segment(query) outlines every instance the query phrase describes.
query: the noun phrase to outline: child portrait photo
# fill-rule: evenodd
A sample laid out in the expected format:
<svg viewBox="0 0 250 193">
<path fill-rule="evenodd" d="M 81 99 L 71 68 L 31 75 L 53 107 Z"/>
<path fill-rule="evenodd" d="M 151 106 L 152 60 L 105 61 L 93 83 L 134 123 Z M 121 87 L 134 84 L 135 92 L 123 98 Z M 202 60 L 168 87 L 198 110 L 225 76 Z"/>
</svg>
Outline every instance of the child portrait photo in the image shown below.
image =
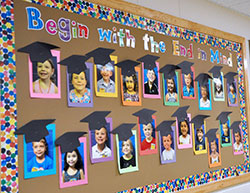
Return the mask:
<svg viewBox="0 0 250 193">
<path fill-rule="evenodd" d="M 60 59 L 60 52 L 58 51 L 52 50 L 51 52 L 53 56 L 53 57 L 48 59 L 42 63 L 43 62 L 36 62 L 32 63 L 29 59 L 29 70 L 30 90 L 30 94 L 31 98 L 61 98 L 61 94 L 60 75 L 60 65 L 56 63 L 58 63 Z"/>
<path fill-rule="evenodd" d="M 25 179 L 30 178 L 56 174 L 56 152 L 54 143 L 55 139 L 55 124 L 48 124 L 46 128 L 48 129 L 49 135 L 43 138 L 39 141 L 35 142 L 26 143 L 24 138 L 24 177 Z"/>
<path fill-rule="evenodd" d="M 88 183 L 87 170 L 87 162 L 86 155 L 87 157 L 86 146 L 86 137 L 81 137 L 80 139 L 79 137 L 80 144 L 81 145 L 71 152 L 61 153 L 60 147 L 59 150 L 59 168 L 60 188 L 62 188 L 69 187 L 78 185 L 87 184 Z"/>
<path fill-rule="evenodd" d="M 176 162 L 176 153 L 175 136 L 175 128 L 176 127 L 172 126 L 172 132 L 166 136 L 161 135 L 159 131 L 159 136 L 160 152 L 161 164 L 172 163 L 172 162 Z"/>
<path fill-rule="evenodd" d="M 119 141 L 117 134 L 116 137 L 116 141 L 118 146 L 117 149 L 117 153 L 118 167 L 120 174 L 131 172 L 138 171 L 138 154 L 137 145 L 136 138 L 137 140 L 136 131 L 134 130 L 132 130 L 133 135 L 127 140 L 125 141 Z"/>
<path fill-rule="evenodd" d="M 163 81 L 164 95 L 164 104 L 168 106 L 179 106 L 179 96 L 178 79 L 178 72 L 175 72 L 176 75 L 172 78 L 168 79 L 164 79 L 164 74 L 162 77 Z"/>
<path fill-rule="evenodd" d="M 136 73 L 131 75 L 132 76 L 125 76 L 121 75 L 121 81 L 122 99 L 123 105 L 128 106 L 141 106 L 141 82 L 140 73 L 140 69 L 139 67 L 135 67 L 135 69 Z"/>
<path fill-rule="evenodd" d="M 95 86 L 96 96 L 109 97 L 116 97 L 118 96 L 117 85 L 117 67 L 113 65 L 117 62 L 117 57 L 115 56 L 110 56 L 110 57 L 112 61 L 104 65 L 98 64 L 94 65 L 95 82 Z"/>
<path fill-rule="evenodd" d="M 232 144 L 231 137 L 231 133 L 229 128 L 230 126 L 230 118 L 228 118 L 228 121 L 224 124 L 223 125 L 220 121 L 220 126 L 221 142 L 221 146 L 224 147 L 231 146 Z"/>
<path fill-rule="evenodd" d="M 138 117 L 139 132 L 140 140 L 139 147 L 139 151 L 140 155 L 144 155 L 157 153 L 156 132 L 156 125 L 155 116 L 153 116 L 153 120 L 151 123 L 145 124 L 139 124 L 139 119 Z"/>
<path fill-rule="evenodd" d="M 224 85 L 224 79 L 223 74 L 221 71 L 221 76 L 218 78 L 213 78 L 212 84 L 213 86 L 213 97 L 214 101 L 225 101 Z"/>
<path fill-rule="evenodd" d="M 237 81 L 235 78 L 234 81 L 230 84 L 227 83 L 227 96 L 228 106 L 238 106 L 238 99 L 237 95 L 238 97 L 237 85 Z"/>
<path fill-rule="evenodd" d="M 239 130 L 235 132 L 233 132 L 233 149 L 234 155 L 238 155 L 243 154 L 244 151 L 243 150 L 242 134 L 242 130 L 240 126 L 240 130 Z"/>
<path fill-rule="evenodd" d="M 209 151 L 208 150 L 209 156 L 208 155 L 209 166 L 210 168 L 220 166 L 221 164 L 221 157 L 220 146 L 219 137 L 217 136 L 214 140 L 209 143 L 208 149 Z"/>
<path fill-rule="evenodd" d="M 107 123 L 106 126 L 99 129 L 94 130 L 90 130 L 91 137 L 90 138 L 90 153 L 91 163 L 93 163 L 109 161 L 113 160 L 113 139 L 110 132 L 112 131 L 112 118 L 106 118 Z"/>
<path fill-rule="evenodd" d="M 202 110 L 212 110 L 211 96 L 210 81 L 210 79 L 208 83 L 209 84 L 203 85 L 199 85 L 201 84 L 197 83 L 198 85 L 198 93 L 199 105 L 199 109 Z"/>
<path fill-rule="evenodd" d="M 179 121 L 176 117 L 176 121 L 177 139 L 177 143 L 178 149 L 192 148 L 192 137 L 191 122 L 190 124 L 191 118 L 191 114 L 188 114 L 188 119 L 186 119 L 182 121 Z"/>
<path fill-rule="evenodd" d="M 182 93 L 182 98 L 187 99 L 194 99 L 196 98 L 195 91 L 194 77 L 195 77 L 194 69 L 192 66 L 191 69 L 192 72 L 187 74 L 181 73 L 181 77 Z"/>
<path fill-rule="evenodd" d="M 193 146 L 194 152 L 196 155 L 201 154 L 207 153 L 207 144 L 206 140 L 204 136 L 206 132 L 206 123 L 204 120 L 204 124 L 199 128 L 195 128 L 194 124 L 192 124 L 193 132 L 193 142 L 194 142 Z"/>
<path fill-rule="evenodd" d="M 67 73 L 67 80 L 68 106 L 73 107 L 92 107 L 93 105 L 93 90 L 92 81 L 93 65 L 90 63 L 86 63 L 87 69 L 83 71 L 78 74 L 74 73 Z"/>
<path fill-rule="evenodd" d="M 159 64 L 157 63 L 155 68 L 151 70 L 147 69 L 144 68 L 144 64 L 142 64 L 143 74 L 143 97 L 146 98 L 161 98 L 160 91 L 160 86 L 159 69 Z"/>
</svg>

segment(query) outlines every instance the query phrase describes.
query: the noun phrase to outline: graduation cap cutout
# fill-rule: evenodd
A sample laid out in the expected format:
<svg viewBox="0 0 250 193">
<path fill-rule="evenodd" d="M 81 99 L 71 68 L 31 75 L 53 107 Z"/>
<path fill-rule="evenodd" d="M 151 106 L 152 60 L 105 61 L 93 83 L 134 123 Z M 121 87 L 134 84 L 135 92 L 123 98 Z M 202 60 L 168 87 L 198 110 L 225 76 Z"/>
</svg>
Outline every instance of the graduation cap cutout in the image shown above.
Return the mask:
<svg viewBox="0 0 250 193">
<path fill-rule="evenodd" d="M 182 74 L 183 72 L 186 76 L 187 75 L 192 73 L 191 68 L 191 66 L 195 63 L 187 61 L 182 61 L 184 62 L 178 63 L 180 64 L 176 65 L 182 69 Z"/>
<path fill-rule="evenodd" d="M 221 69 L 224 67 L 220 66 L 213 66 L 208 72 L 212 73 L 214 78 L 219 78 L 221 75 Z"/>
<path fill-rule="evenodd" d="M 49 133 L 46 127 L 49 123 L 50 124 L 56 120 L 54 119 L 41 119 L 37 120 L 33 120 L 27 123 L 15 131 L 15 134 L 20 135 L 18 134 L 23 134 L 25 135 L 25 139 L 26 143 L 33 142 L 37 142 L 39 141 L 46 136 L 50 134 Z"/>
<path fill-rule="evenodd" d="M 229 85 L 233 83 L 234 81 L 234 76 L 238 74 L 235 72 L 228 72 L 228 73 L 224 75 L 224 78 L 228 79 L 227 80 L 227 82 Z"/>
<path fill-rule="evenodd" d="M 89 129 L 92 130 L 97 130 L 101 129 L 101 128 L 106 126 L 107 123 L 105 117 L 110 113 L 112 112 L 110 111 L 94 111 L 94 112 L 90 114 L 86 117 L 79 121 L 81 122 L 85 122 L 89 123 Z"/>
<path fill-rule="evenodd" d="M 239 133 L 241 135 L 239 124 L 240 126 L 241 122 L 242 121 L 234 121 L 231 125 L 230 129 L 232 129 L 234 134 L 237 133 Z"/>
<path fill-rule="evenodd" d="M 119 141 L 125 141 L 127 140 L 133 135 L 131 129 L 137 124 L 134 124 L 124 123 L 120 125 L 110 132 L 113 134 L 118 134 Z"/>
<path fill-rule="evenodd" d="M 65 133 L 56 139 L 55 144 L 61 147 L 61 151 L 62 153 L 71 152 L 76 149 L 76 148 L 80 146 L 79 138 L 84 135 L 88 133 L 86 132 L 65 132 Z"/>
<path fill-rule="evenodd" d="M 144 68 L 149 70 L 153 70 L 156 66 L 155 62 L 157 62 L 155 61 L 161 57 L 157 56 L 156 56 L 148 54 L 149 55 L 146 55 L 138 59 L 137 60 L 137 61 L 144 62 Z"/>
<path fill-rule="evenodd" d="M 135 112 L 137 113 L 133 113 L 133 115 L 139 117 L 139 123 L 142 124 L 147 124 L 152 122 L 153 121 L 152 117 L 152 113 L 153 115 L 156 111 L 149 109 L 143 108 L 145 109 L 140 109 L 142 110 Z"/>
<path fill-rule="evenodd" d="M 160 72 L 164 74 L 164 79 L 169 79 L 174 78 L 176 74 L 175 75 L 175 70 L 181 69 L 180 67 L 172 64 L 168 64 L 166 65 L 160 69 Z"/>
<path fill-rule="evenodd" d="M 214 128 L 209 130 L 208 130 L 204 136 L 205 137 L 207 137 L 209 142 L 210 143 L 216 139 L 216 133 L 218 129 L 219 128 Z"/>
<path fill-rule="evenodd" d="M 197 115 L 191 120 L 191 123 L 194 123 L 195 128 L 201 128 L 201 127 L 204 123 L 204 119 L 208 118 L 209 117 L 211 116 L 207 115 L 199 115 L 201 114 Z"/>
<path fill-rule="evenodd" d="M 116 64 L 115 65 L 119 67 L 120 69 L 121 67 L 121 74 L 125 76 L 133 76 L 131 75 L 136 74 L 135 67 L 136 66 L 140 64 L 141 63 L 131 60 L 124 60 L 120 62 L 119 62 Z"/>
<path fill-rule="evenodd" d="M 87 69 L 85 62 L 88 58 L 86 56 L 80 55 L 72 55 L 64 59 L 59 62 L 58 63 L 62 65 L 67 66 L 68 73 L 74 73 L 78 74 Z"/>
<path fill-rule="evenodd" d="M 20 52 L 28 53 L 30 57 L 31 62 L 42 62 L 42 63 L 51 58 L 52 58 L 51 49 L 59 48 L 59 47 L 54 45 L 42 42 L 37 41 L 19 49 L 17 50 Z"/>
<path fill-rule="evenodd" d="M 161 136 L 168 136 L 173 131 L 171 125 L 172 127 L 173 122 L 174 123 L 176 122 L 173 120 L 169 121 L 164 121 L 159 124 L 156 129 L 158 131 L 160 131 Z"/>
<path fill-rule="evenodd" d="M 189 107 L 190 106 L 182 106 L 184 107 L 179 107 L 172 115 L 172 117 L 177 117 L 178 121 L 181 121 L 179 122 L 186 120 L 188 121 L 187 116 L 187 112 L 186 112 Z"/>
<path fill-rule="evenodd" d="M 115 50 L 116 49 L 111 49 L 99 47 L 99 48 L 96 49 L 86 54 L 86 55 L 88 58 L 92 57 L 94 58 L 94 62 L 95 64 L 99 64 L 104 65 L 110 62 L 111 62 L 110 54 L 114 52 Z"/>
<path fill-rule="evenodd" d="M 209 74 L 205 73 L 200 73 L 195 79 L 195 81 L 198 81 L 200 86 L 206 86 L 208 83 L 208 79 L 212 79 L 212 78 Z"/>
<path fill-rule="evenodd" d="M 220 120 L 221 123 L 224 124 L 228 121 L 228 117 L 230 113 L 231 113 L 233 112 L 226 111 L 225 112 L 221 112 L 216 119 L 216 120 Z"/>
</svg>

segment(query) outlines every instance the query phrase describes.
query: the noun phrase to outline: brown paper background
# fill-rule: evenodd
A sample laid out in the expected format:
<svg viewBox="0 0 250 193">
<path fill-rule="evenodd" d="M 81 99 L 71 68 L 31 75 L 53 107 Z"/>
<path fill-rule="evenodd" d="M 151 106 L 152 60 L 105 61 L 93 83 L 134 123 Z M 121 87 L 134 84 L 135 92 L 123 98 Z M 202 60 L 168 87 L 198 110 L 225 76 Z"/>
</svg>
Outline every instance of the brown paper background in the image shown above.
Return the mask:
<svg viewBox="0 0 250 193">
<path fill-rule="evenodd" d="M 115 53 L 118 57 L 118 61 L 129 59 L 135 60 L 142 56 L 150 53 L 150 51 L 144 51 L 142 38 L 146 32 L 153 37 L 156 42 L 164 41 L 167 47 L 167 51 L 163 53 L 154 54 L 160 56 L 159 62 L 161 67 L 168 63 L 177 64 L 188 59 L 184 57 L 172 55 L 172 40 L 179 40 L 181 44 L 187 47 L 191 42 L 121 25 L 103 21 L 92 18 L 20 1 L 16 0 L 14 12 L 15 18 L 15 34 L 16 50 L 34 41 L 39 41 L 51 43 L 60 47 L 61 55 L 61 59 L 65 58 L 73 54 L 84 54 L 98 47 L 104 47 L 116 49 Z M 120 191 L 149 184 L 161 182 L 231 166 L 243 163 L 243 155 L 234 156 L 232 146 L 221 148 L 222 166 L 213 169 L 208 168 L 208 163 L 207 154 L 197 155 L 195 156 L 192 148 L 188 149 L 178 150 L 176 155 L 177 159 L 176 163 L 161 165 L 159 153 L 154 155 L 138 156 L 139 167 L 139 171 L 120 175 L 118 172 L 116 146 L 114 143 L 114 161 L 107 162 L 103 163 L 91 164 L 89 157 L 89 150 L 87 154 L 88 170 L 88 184 L 63 189 L 59 189 L 58 160 L 57 160 L 57 175 L 47 176 L 24 180 L 23 173 L 23 139 L 21 135 L 18 138 L 19 168 L 19 186 L 20 192 L 25 193 L 34 192 L 39 193 L 46 192 L 61 193 L 72 192 L 107 193 Z M 131 114 L 143 108 L 157 109 L 156 118 L 157 125 L 164 120 L 174 119 L 170 115 L 179 107 L 163 106 L 163 95 L 162 78 L 161 81 L 161 99 L 142 99 L 142 107 L 130 107 L 122 106 L 120 91 L 120 78 L 118 82 L 118 98 L 108 98 L 94 97 L 94 108 L 70 108 L 67 106 L 66 75 L 66 68 L 61 66 L 61 99 L 30 99 L 29 94 L 28 59 L 27 54 L 16 52 L 17 84 L 17 97 L 18 127 L 33 119 L 56 118 L 56 138 L 67 131 L 75 131 L 79 130 L 88 131 L 87 124 L 78 122 L 84 117 L 90 113 L 97 110 L 111 110 L 109 117 L 113 117 L 113 128 L 122 123 L 136 123 L 137 119 Z M 27 31 L 27 25 L 26 6 L 30 6 L 37 7 L 41 12 L 44 23 L 49 19 L 54 19 L 56 22 L 61 17 L 67 18 L 86 25 L 89 27 L 89 39 L 73 39 L 67 43 L 60 40 L 58 34 L 53 36 L 48 34 L 45 29 L 38 31 Z M 231 123 L 236 120 L 240 120 L 240 111 L 239 107 L 228 107 L 226 102 L 215 102 L 211 98 L 212 106 L 212 111 L 199 111 L 198 104 L 198 97 L 194 100 L 185 100 L 180 98 L 180 106 L 191 105 L 188 111 L 193 117 L 198 114 L 207 114 L 211 116 L 207 121 L 207 129 L 219 127 L 219 122 L 215 120 L 218 114 L 222 111 L 234 111 L 231 115 Z M 118 29 L 129 29 L 131 34 L 136 38 L 136 48 L 120 48 L 118 44 L 103 42 L 99 42 L 99 36 L 96 28 L 107 28 L 111 29 L 115 26 Z M 193 61 L 196 75 L 202 72 L 206 72 L 214 65 L 210 61 L 210 47 L 215 51 L 217 49 L 207 46 L 193 43 L 194 57 Z M 237 71 L 236 54 L 232 52 L 233 56 L 233 68 L 224 65 L 222 70 L 225 74 L 229 71 Z M 208 61 L 202 61 L 197 59 L 197 48 L 201 48 L 207 52 Z M 228 55 L 228 51 L 219 49 L 222 54 Z M 87 150 L 89 149 L 89 145 L 87 141 Z M 58 148 L 57 150 L 57 159 L 58 159 Z"/>
</svg>

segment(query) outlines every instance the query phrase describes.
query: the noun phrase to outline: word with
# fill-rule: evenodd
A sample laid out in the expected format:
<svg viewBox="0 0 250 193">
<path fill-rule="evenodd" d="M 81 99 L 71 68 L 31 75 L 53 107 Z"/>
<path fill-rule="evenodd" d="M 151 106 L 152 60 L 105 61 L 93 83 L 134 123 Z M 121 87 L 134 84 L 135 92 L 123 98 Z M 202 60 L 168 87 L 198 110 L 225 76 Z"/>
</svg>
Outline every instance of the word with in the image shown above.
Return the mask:
<svg viewBox="0 0 250 193">
<path fill-rule="evenodd" d="M 173 51 L 173 55 L 187 57 L 190 59 L 193 59 L 193 45 L 194 44 L 190 43 L 188 48 L 184 47 L 186 46 L 180 45 L 178 40 L 174 40 L 172 41 Z"/>
<path fill-rule="evenodd" d="M 108 29 L 99 28 L 97 29 L 99 34 L 99 41 L 104 41 L 105 39 L 108 43 L 112 43 L 110 42 L 117 44 L 119 41 L 119 46 L 121 47 L 125 47 L 124 40 L 125 36 L 126 38 L 126 47 L 130 47 L 135 48 L 135 43 L 136 41 L 134 36 L 130 34 L 130 30 L 126 29 L 125 30 L 125 34 L 123 30 L 124 29 L 119 29 L 118 33 L 117 30 L 114 26 L 112 30 Z"/>
<path fill-rule="evenodd" d="M 144 43 L 144 50 L 149 50 L 149 46 L 148 44 L 150 39 L 150 48 L 152 49 L 150 49 L 152 53 L 159 53 L 159 49 L 163 54 L 166 50 L 166 46 L 164 42 L 162 41 L 161 40 L 158 44 L 155 40 L 154 42 L 154 37 L 152 36 L 149 37 L 148 34 L 145 34 L 142 39 L 143 39 Z"/>
<path fill-rule="evenodd" d="M 228 57 L 224 55 L 223 56 L 221 52 L 220 54 L 218 50 L 217 50 L 214 52 L 211 48 L 210 50 L 211 56 L 210 60 L 213 64 L 215 60 L 217 63 L 217 64 L 221 63 L 219 64 L 229 65 L 227 66 L 231 67 L 233 66 L 232 55 L 230 52 Z"/>
<path fill-rule="evenodd" d="M 69 19 L 63 18 L 58 19 L 57 23 L 52 19 L 47 20 L 44 26 L 44 21 L 42 20 L 41 13 L 38 8 L 32 7 L 26 7 L 27 16 L 28 20 L 28 30 L 41 30 L 45 27 L 46 31 L 51 35 L 55 35 L 58 33 L 60 39 L 65 42 L 69 42 L 72 38 L 83 38 L 88 39 L 89 35 L 89 30 L 87 26 L 76 22 Z"/>
</svg>

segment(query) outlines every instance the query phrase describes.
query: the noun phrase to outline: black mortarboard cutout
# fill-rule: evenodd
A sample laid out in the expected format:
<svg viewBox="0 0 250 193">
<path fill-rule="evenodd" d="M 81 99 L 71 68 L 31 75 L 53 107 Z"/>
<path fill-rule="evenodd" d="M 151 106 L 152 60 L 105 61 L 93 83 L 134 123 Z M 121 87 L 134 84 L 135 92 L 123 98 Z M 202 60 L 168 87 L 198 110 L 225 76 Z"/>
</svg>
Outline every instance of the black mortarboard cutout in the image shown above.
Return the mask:
<svg viewBox="0 0 250 193">
<path fill-rule="evenodd" d="M 160 69 L 160 72 L 164 74 L 164 79 L 169 79 L 174 78 L 176 74 L 175 75 L 175 70 L 180 69 L 180 67 L 172 64 L 168 64 L 166 65 Z"/>
<path fill-rule="evenodd" d="M 54 45 L 42 42 L 39 42 L 37 41 L 19 49 L 17 50 L 20 52 L 28 53 L 30 57 L 31 62 L 42 62 L 42 63 L 51 58 L 52 58 L 51 49 L 59 48 L 59 47 Z"/>
<path fill-rule="evenodd" d="M 79 121 L 82 122 L 88 122 L 89 124 L 89 129 L 92 130 L 97 130 L 101 129 L 101 128 L 106 126 L 107 123 L 105 117 L 110 113 L 112 112 L 110 111 L 94 111 L 94 112 L 90 114 L 81 120 Z"/>
<path fill-rule="evenodd" d="M 220 66 L 213 66 L 208 72 L 212 73 L 214 78 L 219 78 L 221 75 L 221 69 L 224 67 Z"/>
<path fill-rule="evenodd" d="M 205 137 L 207 137 L 209 142 L 210 143 L 216 139 L 216 133 L 218 129 L 219 128 L 214 128 L 209 130 L 208 130 L 204 136 Z"/>
<path fill-rule="evenodd" d="M 223 76 L 227 79 L 227 83 L 229 84 L 232 84 L 234 81 L 234 76 L 238 74 L 235 72 L 229 72 Z"/>
<path fill-rule="evenodd" d="M 191 123 L 194 123 L 195 128 L 201 128 L 201 127 L 204 123 L 204 119 L 209 118 L 207 117 L 211 117 L 208 115 L 196 115 L 191 121 Z"/>
<path fill-rule="evenodd" d="M 153 70 L 156 66 L 155 62 L 157 62 L 155 61 L 161 57 L 157 56 L 156 56 L 148 54 L 149 55 L 146 55 L 138 59 L 137 60 L 137 61 L 144 62 L 144 68 L 149 70 Z"/>
<path fill-rule="evenodd" d="M 72 55 L 64 59 L 59 62 L 58 63 L 62 65 L 67 66 L 68 73 L 74 73 L 78 74 L 82 72 L 83 71 L 85 71 L 87 67 L 86 66 L 85 62 L 88 58 L 86 56 L 80 55 Z"/>
<path fill-rule="evenodd" d="M 143 108 L 145 109 L 140 109 L 142 110 L 135 112 L 137 113 L 133 113 L 133 115 L 139 117 L 139 123 L 142 124 L 147 124 L 152 122 L 153 121 L 152 117 L 152 113 L 153 115 L 156 111 L 149 109 Z"/>
<path fill-rule="evenodd" d="M 94 58 L 94 62 L 95 64 L 99 64 L 104 65 L 110 62 L 111 62 L 110 54 L 114 52 L 115 50 L 116 49 L 112 49 L 99 47 L 99 48 L 96 49 L 86 54 L 86 55 L 88 58 L 92 57 Z"/>
<path fill-rule="evenodd" d="M 179 107 L 172 115 L 172 117 L 177 117 L 178 121 L 180 122 L 186 120 L 188 121 L 187 116 L 187 112 L 186 112 L 189 107 L 190 106 L 182 106 L 184 107 Z"/>
<path fill-rule="evenodd" d="M 156 129 L 158 131 L 160 131 L 161 136 L 168 136 L 173 131 L 171 125 L 172 127 L 172 124 L 176 121 L 170 120 L 172 121 L 164 121 L 159 124 Z"/>
<path fill-rule="evenodd" d="M 200 73 L 195 79 L 195 81 L 198 81 L 200 86 L 206 86 L 208 83 L 208 79 L 212 79 L 212 78 L 209 74 L 205 73 Z"/>
<path fill-rule="evenodd" d="M 56 139 L 55 144 L 60 146 L 61 147 L 61 151 L 62 153 L 71 152 L 76 149 L 76 148 L 80 146 L 79 138 L 84 135 L 88 133 L 86 132 L 65 132 L 65 133 Z"/>
<path fill-rule="evenodd" d="M 233 112 L 225 111 L 225 112 L 221 112 L 216 119 L 216 120 L 220 120 L 221 123 L 224 124 L 228 121 L 228 115 Z"/>
<path fill-rule="evenodd" d="M 125 141 L 127 140 L 133 135 L 131 129 L 137 124 L 134 124 L 124 123 L 120 125 L 110 132 L 113 134 L 118 134 L 119 141 Z"/>
<path fill-rule="evenodd" d="M 231 125 L 230 129 L 232 129 L 234 134 L 238 132 L 241 136 L 240 128 L 239 126 L 241 123 L 241 121 L 234 121 Z"/>
<path fill-rule="evenodd" d="M 39 141 L 46 136 L 50 134 L 49 133 L 46 127 L 49 123 L 50 124 L 56 120 L 54 119 L 41 119 L 37 120 L 33 120 L 27 123 L 21 127 L 16 130 L 15 133 L 15 134 L 20 135 L 18 134 L 23 134 L 25 135 L 25 139 L 26 143 L 33 142 L 37 142 Z"/>
<path fill-rule="evenodd" d="M 182 69 L 182 73 L 184 73 L 186 75 L 191 74 L 192 70 L 191 72 L 191 66 L 195 63 L 187 61 L 182 61 L 184 62 L 178 63 L 180 64 L 176 65 Z"/>
<path fill-rule="evenodd" d="M 131 75 L 136 74 L 135 67 L 136 66 L 140 64 L 141 63 L 131 60 L 124 60 L 120 62 L 119 62 L 116 64 L 115 65 L 121 68 L 121 74 L 125 76 L 133 76 Z"/>
</svg>

